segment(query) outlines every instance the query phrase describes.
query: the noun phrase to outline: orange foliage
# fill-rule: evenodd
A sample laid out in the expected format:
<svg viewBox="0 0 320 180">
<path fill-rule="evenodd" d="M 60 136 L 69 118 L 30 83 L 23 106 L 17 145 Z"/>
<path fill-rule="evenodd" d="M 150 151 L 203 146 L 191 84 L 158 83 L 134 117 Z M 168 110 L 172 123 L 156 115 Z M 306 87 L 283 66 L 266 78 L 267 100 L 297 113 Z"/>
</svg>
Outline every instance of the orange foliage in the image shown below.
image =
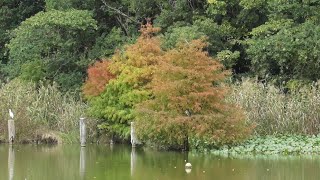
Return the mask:
<svg viewBox="0 0 320 180">
<path fill-rule="evenodd" d="M 134 84 L 142 86 L 151 81 L 154 70 L 154 66 L 160 62 L 162 58 L 164 53 L 161 47 L 160 39 L 154 36 L 155 33 L 159 32 L 160 28 L 154 28 L 151 24 L 147 23 L 148 24 L 142 26 L 140 30 L 141 34 L 137 40 L 135 44 L 132 44 L 125 47 L 125 51 L 121 52 L 118 50 L 112 58 L 112 63 L 110 66 L 110 71 L 119 77 L 124 81 L 130 84 Z"/>
<path fill-rule="evenodd" d="M 112 79 L 116 77 L 109 71 L 109 67 L 111 63 L 111 62 L 107 60 L 103 60 L 101 61 L 97 61 L 95 64 L 88 68 L 87 73 L 88 73 L 88 77 L 83 87 L 83 92 L 86 98 L 91 97 L 99 95 L 100 93 L 104 91 L 106 84 Z"/>
<path fill-rule="evenodd" d="M 149 19 L 148 22 L 144 25 L 142 25 L 140 31 L 139 31 L 141 34 L 140 38 L 148 38 L 155 37 L 153 36 L 161 30 L 161 28 L 155 27 L 154 28 L 150 21 Z"/>
<path fill-rule="evenodd" d="M 228 71 L 224 71 L 222 64 L 208 56 L 207 52 L 203 52 L 203 48 L 207 45 L 200 40 L 195 40 L 188 44 L 181 44 L 176 48 L 167 52 L 161 63 L 155 76 L 154 77 L 152 90 L 156 96 L 161 97 L 166 96 L 169 101 L 165 104 L 167 108 L 161 106 L 161 111 L 173 110 L 180 114 L 184 115 L 184 111 L 188 109 L 194 113 L 192 114 L 205 114 L 210 113 L 215 109 L 224 109 L 224 105 L 223 101 L 225 92 L 226 92 L 227 88 L 223 86 L 213 86 L 214 83 L 218 84 L 224 81 L 229 73 Z"/>
<path fill-rule="evenodd" d="M 228 87 L 223 83 L 230 73 L 224 69 L 223 65 L 218 61 L 210 57 L 207 52 L 203 51 L 207 44 L 200 40 L 195 40 L 189 43 L 180 44 L 175 48 L 166 52 L 157 66 L 151 83 L 149 87 L 153 94 L 154 98 L 150 100 L 143 102 L 137 106 L 139 110 L 138 116 L 137 129 L 138 135 L 142 138 L 169 144 L 182 145 L 188 137 L 198 138 L 213 143 L 230 143 L 235 142 L 244 138 L 250 133 L 251 128 L 245 124 L 245 117 L 243 112 L 232 104 L 228 104 L 225 100 L 225 96 L 228 91 Z M 187 116 L 185 112 L 187 109 L 192 113 L 191 117 Z"/>
</svg>

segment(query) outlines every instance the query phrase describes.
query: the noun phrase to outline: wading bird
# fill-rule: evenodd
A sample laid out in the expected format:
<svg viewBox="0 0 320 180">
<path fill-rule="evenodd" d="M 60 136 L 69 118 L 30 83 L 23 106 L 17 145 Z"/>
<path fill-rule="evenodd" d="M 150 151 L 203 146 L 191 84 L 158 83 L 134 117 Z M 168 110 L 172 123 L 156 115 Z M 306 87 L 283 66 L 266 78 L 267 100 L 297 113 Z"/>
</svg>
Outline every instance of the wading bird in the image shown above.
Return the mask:
<svg viewBox="0 0 320 180">
<path fill-rule="evenodd" d="M 9 114 L 12 120 L 14 117 L 14 115 L 11 109 L 9 109 Z"/>
</svg>

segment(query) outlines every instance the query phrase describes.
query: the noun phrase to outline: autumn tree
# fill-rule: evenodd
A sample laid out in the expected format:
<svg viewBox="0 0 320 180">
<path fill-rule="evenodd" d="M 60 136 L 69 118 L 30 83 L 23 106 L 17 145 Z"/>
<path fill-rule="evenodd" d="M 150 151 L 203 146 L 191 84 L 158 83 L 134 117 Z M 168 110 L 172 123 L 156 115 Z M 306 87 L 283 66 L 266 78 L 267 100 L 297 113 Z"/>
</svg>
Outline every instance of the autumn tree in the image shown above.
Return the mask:
<svg viewBox="0 0 320 180">
<path fill-rule="evenodd" d="M 129 137 L 130 127 L 130 123 L 134 118 L 134 111 L 133 106 L 138 103 L 150 98 L 150 91 L 146 90 L 145 86 L 151 81 L 154 70 L 154 65 L 160 61 L 163 53 L 160 46 L 160 39 L 152 36 L 160 29 L 151 27 L 151 23 L 141 27 L 141 35 L 135 44 L 129 45 L 122 51 L 117 51 L 111 59 L 110 64 L 98 63 L 90 72 L 95 69 L 99 71 L 98 69 L 105 70 L 107 74 L 100 76 L 100 75 L 90 77 L 84 87 L 84 92 L 90 94 L 97 96 L 90 98 L 89 103 L 90 105 L 89 114 L 101 120 L 98 127 L 110 136 L 121 139 L 125 139 Z M 103 89 L 91 89 L 92 83 L 102 87 L 103 82 L 106 82 L 102 92 L 97 94 L 93 94 L 89 91 L 101 92 L 99 91 Z M 116 77 L 110 80 L 107 71 L 108 71 Z M 99 77 L 102 77 L 102 84 L 100 83 Z M 108 69 L 103 68 L 109 65 Z"/>
<path fill-rule="evenodd" d="M 89 98 L 97 96 L 103 92 L 107 83 L 112 79 L 115 77 L 109 70 L 109 67 L 111 62 L 107 60 L 103 60 L 101 61 L 97 61 L 95 64 L 88 68 L 87 72 L 88 76 L 88 77 L 82 89 L 83 93 L 85 96 L 85 97 L 89 99 Z"/>
<path fill-rule="evenodd" d="M 136 126 L 138 135 L 142 140 L 151 142 L 161 146 L 180 149 L 183 148 L 188 149 L 188 141 L 195 139 L 212 144 L 218 145 L 226 143 L 233 143 L 246 137 L 250 133 L 250 128 L 246 124 L 243 112 L 238 108 L 231 104 L 225 103 L 225 97 L 228 89 L 223 83 L 229 74 L 218 61 L 209 57 L 207 52 L 203 51 L 207 44 L 200 40 L 195 40 L 188 43 L 182 43 L 172 50 L 167 51 L 159 63 L 155 65 L 157 70 L 154 73 L 152 81 L 148 86 L 148 90 L 152 92 L 152 98 L 142 102 L 136 106 Z"/>
</svg>

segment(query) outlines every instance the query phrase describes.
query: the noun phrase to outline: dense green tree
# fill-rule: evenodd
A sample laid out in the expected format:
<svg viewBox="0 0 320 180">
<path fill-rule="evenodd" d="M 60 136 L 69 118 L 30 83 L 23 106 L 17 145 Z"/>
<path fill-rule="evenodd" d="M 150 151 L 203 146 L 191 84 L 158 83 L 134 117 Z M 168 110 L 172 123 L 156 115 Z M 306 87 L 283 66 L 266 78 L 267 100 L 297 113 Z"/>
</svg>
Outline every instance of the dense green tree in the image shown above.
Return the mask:
<svg viewBox="0 0 320 180">
<path fill-rule="evenodd" d="M 93 6 L 95 2 L 94 0 L 45 0 L 46 8 L 46 10 L 61 10 L 78 9 L 92 9 Z"/>
<path fill-rule="evenodd" d="M 41 12 L 23 22 L 14 32 L 14 36 L 8 45 L 10 52 L 10 61 L 7 67 L 7 71 L 10 77 L 16 77 L 21 75 L 27 79 L 38 80 L 40 79 L 56 81 L 64 90 L 73 89 L 80 86 L 83 78 L 85 74 L 85 70 L 89 62 L 86 57 L 94 42 L 94 32 L 97 27 L 96 22 L 92 17 L 90 12 L 83 10 L 74 10 L 64 11 L 53 10 L 46 12 Z"/>
<path fill-rule="evenodd" d="M 4 78 L 5 74 L 2 70 L 5 66 L 8 61 L 8 49 L 6 46 L 10 39 L 10 34 L 12 30 L 18 26 L 21 22 L 40 11 L 44 9 L 44 0 L 4 0 L 0 1 L 0 79 Z"/>
<path fill-rule="evenodd" d="M 298 25 L 295 25 L 292 21 L 288 20 L 286 21 L 275 21 L 269 22 L 264 26 L 259 27 L 252 32 L 254 38 L 248 40 L 249 46 L 247 50 L 248 56 L 251 59 L 253 67 L 253 73 L 261 78 L 265 78 L 267 76 L 272 79 L 276 80 L 281 83 L 296 79 L 301 80 L 317 81 L 320 77 L 319 69 L 320 71 L 320 53 L 319 49 L 320 35 L 320 27 L 317 22 L 308 21 Z"/>
<path fill-rule="evenodd" d="M 261 79 L 270 80 L 282 85 L 287 82 L 291 82 L 296 80 L 315 81 L 319 79 L 319 44 L 319 13 L 320 3 L 317 1 L 282 1 L 274 0 L 272 1 L 267 1 L 256 4 L 260 6 L 262 5 L 267 7 L 268 13 L 268 21 L 262 25 L 255 28 L 250 32 L 250 35 L 246 42 L 248 46 L 246 49 L 247 57 L 252 63 L 252 73 Z M 247 6 L 254 6 L 251 4 L 247 4 Z"/>
</svg>

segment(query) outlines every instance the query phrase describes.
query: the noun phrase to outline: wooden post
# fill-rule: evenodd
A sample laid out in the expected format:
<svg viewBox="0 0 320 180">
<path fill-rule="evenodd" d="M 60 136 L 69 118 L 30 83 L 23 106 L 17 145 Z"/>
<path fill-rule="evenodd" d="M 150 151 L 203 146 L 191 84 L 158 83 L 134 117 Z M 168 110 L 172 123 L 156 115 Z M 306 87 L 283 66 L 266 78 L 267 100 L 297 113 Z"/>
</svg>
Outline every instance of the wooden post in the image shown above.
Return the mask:
<svg viewBox="0 0 320 180">
<path fill-rule="evenodd" d="M 85 147 L 86 145 L 86 131 L 85 118 L 80 118 L 80 124 L 79 122 L 80 126 L 80 139 L 81 147 Z"/>
<path fill-rule="evenodd" d="M 9 146 L 8 155 L 8 170 L 9 180 L 13 180 L 14 174 L 14 163 L 15 157 L 14 150 L 12 145 Z"/>
<path fill-rule="evenodd" d="M 85 147 L 81 147 L 80 152 L 80 170 L 79 168 L 80 178 L 81 180 L 85 179 L 85 175 L 86 163 L 86 156 Z"/>
<path fill-rule="evenodd" d="M 14 121 L 13 119 L 9 119 L 8 122 L 8 136 L 9 144 L 12 145 L 15 139 L 15 128 Z"/>
<path fill-rule="evenodd" d="M 132 147 L 136 147 L 137 141 L 135 134 L 134 123 L 135 122 L 131 122 L 131 141 Z"/>
</svg>

